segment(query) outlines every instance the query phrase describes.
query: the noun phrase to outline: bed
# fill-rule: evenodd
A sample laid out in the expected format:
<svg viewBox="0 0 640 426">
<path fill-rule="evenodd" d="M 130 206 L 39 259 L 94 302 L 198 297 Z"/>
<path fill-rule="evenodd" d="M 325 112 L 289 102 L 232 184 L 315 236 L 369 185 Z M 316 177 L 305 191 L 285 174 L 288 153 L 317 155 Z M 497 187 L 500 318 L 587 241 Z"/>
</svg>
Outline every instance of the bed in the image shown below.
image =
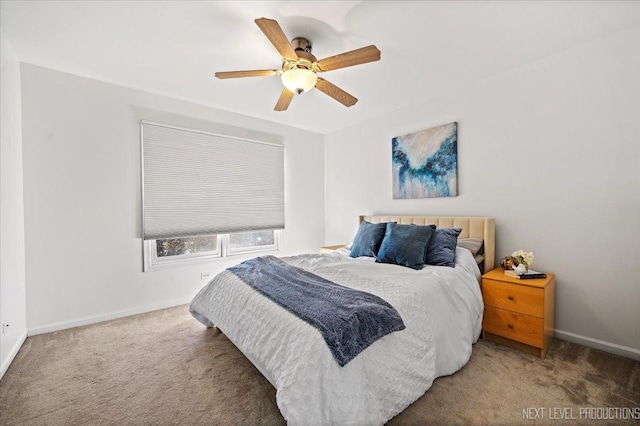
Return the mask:
<svg viewBox="0 0 640 426">
<path fill-rule="evenodd" d="M 404 330 L 388 334 L 372 344 L 343 367 L 339 366 L 317 329 L 256 291 L 227 270 L 219 274 L 197 294 L 190 307 L 192 314 L 205 325 L 219 328 L 277 389 L 276 402 L 284 418 L 292 425 L 306 424 L 375 425 L 384 423 L 402 411 L 427 391 L 437 377 L 453 374 L 467 363 L 474 343 L 480 335 L 483 310 L 479 281 L 482 268 L 491 269 L 494 264 L 494 219 L 482 217 L 383 216 L 360 216 L 360 220 L 374 223 L 391 222 L 463 229 L 459 237 L 482 239 L 484 261 L 480 266 L 468 250 L 458 247 L 455 253 L 455 268 L 427 266 L 418 271 L 396 265 L 375 263 L 373 258 L 351 258 L 347 249 L 340 249 L 328 254 L 310 254 L 281 258 L 287 263 L 338 284 L 378 296 L 393 306 L 401 316 L 406 326 Z"/>
</svg>

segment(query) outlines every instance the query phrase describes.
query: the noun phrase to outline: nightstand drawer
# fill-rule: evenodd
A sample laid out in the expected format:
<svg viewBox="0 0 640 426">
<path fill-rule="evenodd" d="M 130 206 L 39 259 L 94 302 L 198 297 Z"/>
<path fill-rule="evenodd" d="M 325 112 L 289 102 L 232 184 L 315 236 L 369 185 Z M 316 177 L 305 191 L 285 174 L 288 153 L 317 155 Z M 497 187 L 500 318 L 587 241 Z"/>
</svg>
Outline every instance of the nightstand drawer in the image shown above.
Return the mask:
<svg viewBox="0 0 640 426">
<path fill-rule="evenodd" d="M 483 330 L 501 336 L 523 343 L 540 348 L 542 348 L 544 343 L 544 323 L 543 319 L 504 310 L 489 306 L 485 306 L 483 321 Z"/>
<path fill-rule="evenodd" d="M 482 287 L 483 297 L 485 305 L 500 308 L 533 316 L 540 318 L 544 317 L 544 290 L 540 288 L 531 287 L 492 280 L 484 278 L 482 282 Z"/>
</svg>

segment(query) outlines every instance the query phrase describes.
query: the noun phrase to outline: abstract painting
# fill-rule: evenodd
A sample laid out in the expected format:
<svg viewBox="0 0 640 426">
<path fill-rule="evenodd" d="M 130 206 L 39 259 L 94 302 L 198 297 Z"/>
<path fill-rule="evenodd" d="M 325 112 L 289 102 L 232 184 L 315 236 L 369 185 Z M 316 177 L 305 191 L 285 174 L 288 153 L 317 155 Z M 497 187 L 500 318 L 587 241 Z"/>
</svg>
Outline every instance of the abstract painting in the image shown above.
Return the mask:
<svg viewBox="0 0 640 426">
<path fill-rule="evenodd" d="M 393 195 L 393 199 L 408 199 L 457 196 L 457 122 L 451 123 L 397 137 L 392 138 Z"/>
</svg>

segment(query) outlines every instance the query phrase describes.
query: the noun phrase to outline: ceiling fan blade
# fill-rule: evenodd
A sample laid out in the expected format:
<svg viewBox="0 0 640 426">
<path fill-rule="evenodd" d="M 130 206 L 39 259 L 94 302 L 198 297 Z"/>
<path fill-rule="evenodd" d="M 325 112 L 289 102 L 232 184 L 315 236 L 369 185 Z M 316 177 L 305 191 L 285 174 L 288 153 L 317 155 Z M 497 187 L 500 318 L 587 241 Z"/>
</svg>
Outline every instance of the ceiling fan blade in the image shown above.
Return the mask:
<svg viewBox="0 0 640 426">
<path fill-rule="evenodd" d="M 294 93 L 289 90 L 285 87 L 282 92 L 278 100 L 274 109 L 276 111 L 282 111 L 287 110 L 288 107 L 290 103 L 294 96 Z"/>
<path fill-rule="evenodd" d="M 340 54 L 320 60 L 317 64 L 321 71 L 329 71 L 380 60 L 380 51 L 373 45 Z"/>
<path fill-rule="evenodd" d="M 358 100 L 358 99 L 336 86 L 329 82 L 319 77 L 315 87 L 322 92 L 326 94 L 341 103 L 347 107 L 353 106 Z"/>
<path fill-rule="evenodd" d="M 234 78 L 251 77 L 273 76 L 278 75 L 278 71 L 274 70 L 248 70 L 244 71 L 240 71 L 218 72 L 215 73 L 215 77 L 222 79 Z"/>
<path fill-rule="evenodd" d="M 255 20 L 255 22 L 274 46 L 283 58 L 293 61 L 299 59 L 296 53 L 277 21 L 266 18 L 260 18 Z"/>
</svg>

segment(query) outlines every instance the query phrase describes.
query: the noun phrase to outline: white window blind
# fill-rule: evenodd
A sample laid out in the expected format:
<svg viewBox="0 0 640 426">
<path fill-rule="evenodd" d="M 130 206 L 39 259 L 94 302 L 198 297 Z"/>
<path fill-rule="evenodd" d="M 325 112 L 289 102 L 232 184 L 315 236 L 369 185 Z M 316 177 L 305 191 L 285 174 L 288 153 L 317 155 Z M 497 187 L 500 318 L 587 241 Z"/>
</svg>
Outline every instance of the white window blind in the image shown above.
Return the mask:
<svg viewBox="0 0 640 426">
<path fill-rule="evenodd" d="M 237 138 L 142 121 L 141 125 L 143 166 L 143 233 L 146 240 L 276 229 L 284 229 L 284 145 Z"/>
</svg>

